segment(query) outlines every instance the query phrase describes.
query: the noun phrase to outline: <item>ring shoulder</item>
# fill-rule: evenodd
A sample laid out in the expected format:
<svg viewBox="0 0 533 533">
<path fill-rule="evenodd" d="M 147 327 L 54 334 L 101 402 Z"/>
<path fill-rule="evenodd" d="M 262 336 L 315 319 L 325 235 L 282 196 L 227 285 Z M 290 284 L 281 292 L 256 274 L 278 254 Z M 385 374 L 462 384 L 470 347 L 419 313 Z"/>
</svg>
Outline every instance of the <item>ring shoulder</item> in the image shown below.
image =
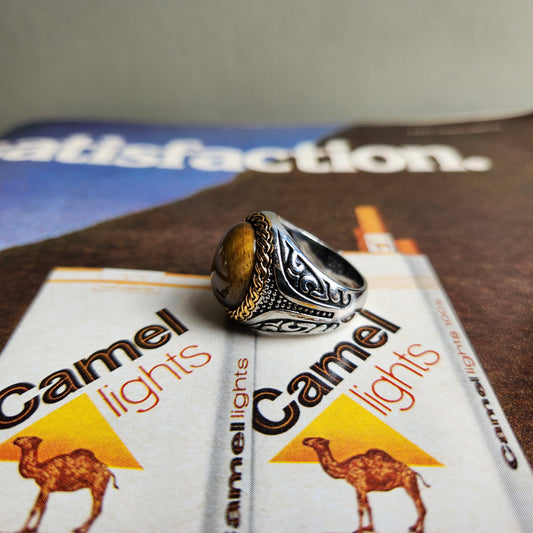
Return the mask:
<svg viewBox="0 0 533 533">
<path fill-rule="evenodd" d="M 279 259 L 273 263 L 277 284 L 293 291 L 296 298 L 305 300 L 312 304 L 329 307 L 335 310 L 348 308 L 352 304 L 353 295 L 351 291 L 337 283 L 326 275 L 316 266 L 311 263 L 291 238 L 277 230 L 276 232 L 275 246 L 279 246 L 279 253 L 273 256 Z"/>
</svg>

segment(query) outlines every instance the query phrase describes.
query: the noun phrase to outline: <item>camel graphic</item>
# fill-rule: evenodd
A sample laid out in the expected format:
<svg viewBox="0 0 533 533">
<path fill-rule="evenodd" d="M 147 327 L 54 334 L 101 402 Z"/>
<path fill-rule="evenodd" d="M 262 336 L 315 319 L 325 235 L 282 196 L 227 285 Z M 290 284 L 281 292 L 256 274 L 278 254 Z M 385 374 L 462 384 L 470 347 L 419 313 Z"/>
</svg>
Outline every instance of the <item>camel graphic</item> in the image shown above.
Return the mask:
<svg viewBox="0 0 533 533">
<path fill-rule="evenodd" d="M 329 446 L 329 440 L 319 437 L 311 437 L 303 439 L 303 444 L 314 449 L 325 472 L 330 476 L 336 479 L 344 479 L 355 488 L 357 497 L 359 522 L 359 528 L 353 533 L 360 533 L 364 531 L 373 531 L 373 518 L 367 495 L 371 491 L 388 491 L 402 486 L 413 500 L 418 513 L 417 521 L 408 530 L 419 533 L 423 533 L 423 526 L 426 510 L 420 496 L 417 479 L 417 475 L 421 479 L 425 486 L 429 487 L 420 474 L 412 470 L 405 464 L 396 460 L 384 451 L 377 449 L 370 449 L 365 453 L 354 456 L 341 462 L 337 462 L 332 456 Z M 369 522 L 367 526 L 363 526 L 365 510 L 367 514 Z"/>
<path fill-rule="evenodd" d="M 39 494 L 20 533 L 36 533 L 46 508 L 48 498 L 51 493 L 57 491 L 71 492 L 84 488 L 90 488 L 93 502 L 90 516 L 82 525 L 75 529 L 73 533 L 87 533 L 90 527 L 102 510 L 102 501 L 110 478 L 112 477 L 114 487 L 118 488 L 114 474 L 101 462 L 95 456 L 92 451 L 84 449 L 77 449 L 68 454 L 59 455 L 43 462 L 39 462 L 37 456 L 38 448 L 43 439 L 35 436 L 25 436 L 14 439 L 13 444 L 21 448 L 21 456 L 19 464 L 19 472 L 23 478 L 33 478 L 40 487 Z"/>
</svg>

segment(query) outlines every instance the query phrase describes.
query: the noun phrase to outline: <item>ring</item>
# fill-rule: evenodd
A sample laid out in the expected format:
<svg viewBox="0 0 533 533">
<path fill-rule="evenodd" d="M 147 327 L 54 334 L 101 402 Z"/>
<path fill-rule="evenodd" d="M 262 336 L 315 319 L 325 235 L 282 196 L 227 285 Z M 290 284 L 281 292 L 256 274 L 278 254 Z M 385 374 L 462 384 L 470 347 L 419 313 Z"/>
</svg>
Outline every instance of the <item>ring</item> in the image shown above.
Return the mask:
<svg viewBox="0 0 533 533">
<path fill-rule="evenodd" d="M 311 234 L 297 227 L 270 211 L 261 211 L 248 216 L 245 221 L 234 225 L 223 237 L 216 251 L 211 272 L 211 286 L 216 297 L 225 308 L 231 318 L 260 332 L 276 334 L 314 334 L 330 331 L 351 320 L 363 306 L 366 295 L 367 281 L 347 260 Z"/>
</svg>

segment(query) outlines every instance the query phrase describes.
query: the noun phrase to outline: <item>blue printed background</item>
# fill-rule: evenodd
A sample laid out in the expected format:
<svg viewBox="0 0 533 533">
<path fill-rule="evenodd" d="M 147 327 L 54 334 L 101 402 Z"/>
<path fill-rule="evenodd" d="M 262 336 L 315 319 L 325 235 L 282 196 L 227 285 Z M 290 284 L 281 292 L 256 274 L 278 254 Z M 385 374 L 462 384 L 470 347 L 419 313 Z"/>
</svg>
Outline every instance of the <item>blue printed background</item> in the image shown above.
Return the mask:
<svg viewBox="0 0 533 533">
<path fill-rule="evenodd" d="M 0 249 L 39 241 L 81 229 L 100 222 L 181 199 L 202 189 L 228 181 L 234 177 L 233 172 L 206 172 L 193 169 L 173 170 L 153 168 L 143 169 L 50 162 L 12 162 L 0 160 Z M 266 146 L 291 148 L 299 142 L 307 140 L 315 141 L 333 130 L 333 126 L 271 128 L 255 127 L 153 126 L 147 125 L 80 122 L 52 122 L 22 127 L 5 136 L 8 141 L 29 137 L 47 137 L 61 139 L 76 133 L 86 133 L 97 139 L 103 135 L 121 135 L 127 143 L 146 143 L 162 145 L 175 138 L 198 138 L 207 146 L 229 146 L 245 150 Z"/>
</svg>

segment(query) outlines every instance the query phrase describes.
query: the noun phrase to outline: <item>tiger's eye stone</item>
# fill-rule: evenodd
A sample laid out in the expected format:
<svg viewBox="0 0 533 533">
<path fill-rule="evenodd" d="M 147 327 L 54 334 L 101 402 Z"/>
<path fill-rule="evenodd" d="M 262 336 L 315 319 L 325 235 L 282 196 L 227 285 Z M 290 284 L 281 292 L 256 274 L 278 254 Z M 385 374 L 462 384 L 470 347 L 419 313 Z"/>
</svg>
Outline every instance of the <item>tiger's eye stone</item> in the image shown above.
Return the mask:
<svg viewBox="0 0 533 533">
<path fill-rule="evenodd" d="M 216 251 L 212 266 L 211 279 L 212 288 L 217 299 L 226 307 L 232 310 L 237 308 L 243 302 L 252 281 L 255 263 L 255 232 L 251 224 L 247 222 L 241 222 L 230 228 L 221 241 Z"/>
</svg>

